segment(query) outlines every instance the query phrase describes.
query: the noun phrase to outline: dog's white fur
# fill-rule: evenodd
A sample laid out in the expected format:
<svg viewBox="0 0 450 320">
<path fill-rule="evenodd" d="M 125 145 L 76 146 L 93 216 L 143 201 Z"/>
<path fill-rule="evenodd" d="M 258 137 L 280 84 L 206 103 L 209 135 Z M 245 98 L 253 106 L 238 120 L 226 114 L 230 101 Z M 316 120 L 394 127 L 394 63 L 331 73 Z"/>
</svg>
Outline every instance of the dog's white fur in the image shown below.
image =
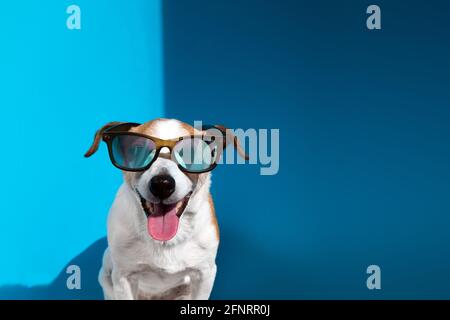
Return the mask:
<svg viewBox="0 0 450 320">
<path fill-rule="evenodd" d="M 194 176 L 181 172 L 173 161 L 162 154 L 145 173 L 124 173 L 124 182 L 118 191 L 109 213 L 108 222 L 108 247 L 104 254 L 102 267 L 99 276 L 99 280 L 104 292 L 105 299 L 209 299 L 216 273 L 215 259 L 219 242 L 217 224 L 210 194 L 210 172 Z M 141 204 L 137 191 L 150 201 L 152 197 L 148 187 L 151 177 L 162 173 L 170 174 L 176 180 L 176 190 L 167 200 L 168 204 L 184 198 L 189 192 L 193 192 L 186 208 L 180 219 L 178 231 L 175 237 L 168 241 L 163 242 L 152 239 L 147 230 L 147 219 Z M 194 132 L 192 127 L 176 120 L 157 119 L 138 127 L 136 131 L 165 139 L 169 139 L 186 135 Z"/>
</svg>

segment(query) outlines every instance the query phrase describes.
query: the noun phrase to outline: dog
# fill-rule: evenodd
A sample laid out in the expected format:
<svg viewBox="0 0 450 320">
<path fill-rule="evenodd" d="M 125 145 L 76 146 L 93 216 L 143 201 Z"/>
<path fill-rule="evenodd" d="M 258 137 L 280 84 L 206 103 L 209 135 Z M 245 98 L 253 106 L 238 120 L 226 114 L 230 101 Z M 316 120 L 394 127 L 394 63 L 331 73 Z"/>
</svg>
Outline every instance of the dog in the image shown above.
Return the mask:
<svg viewBox="0 0 450 320">
<path fill-rule="evenodd" d="M 194 299 L 205 300 L 209 298 L 213 287 L 217 269 L 215 261 L 219 243 L 219 229 L 212 197 L 210 193 L 211 171 L 195 173 L 182 171 L 171 155 L 173 148 L 169 144 L 161 149 L 156 159 L 143 171 L 133 171 L 123 170 L 124 180 L 117 193 L 108 215 L 107 230 L 108 247 L 104 253 L 99 279 L 106 300 L 163 299 Z M 205 132 L 175 119 L 156 119 L 141 125 L 137 124 L 126 129 L 129 133 L 153 137 L 162 141 L 176 141 L 181 137 L 201 135 Z M 105 125 L 96 132 L 92 146 L 84 156 L 89 157 L 97 151 L 101 138 L 108 138 L 107 132 L 123 123 L 112 122 Z M 230 139 L 243 158 L 248 158 L 233 135 Z M 224 134 L 225 140 L 224 147 L 229 143 L 228 133 Z M 216 126 L 224 132 L 224 127 Z"/>
</svg>

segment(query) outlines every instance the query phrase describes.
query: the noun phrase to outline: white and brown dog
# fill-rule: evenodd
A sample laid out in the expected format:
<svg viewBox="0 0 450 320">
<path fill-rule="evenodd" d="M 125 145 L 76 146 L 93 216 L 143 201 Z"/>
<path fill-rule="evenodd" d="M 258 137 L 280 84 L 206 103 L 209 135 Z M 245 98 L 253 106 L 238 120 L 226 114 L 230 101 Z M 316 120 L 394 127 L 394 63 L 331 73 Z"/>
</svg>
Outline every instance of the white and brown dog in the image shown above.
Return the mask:
<svg viewBox="0 0 450 320">
<path fill-rule="evenodd" d="M 109 213 L 107 238 L 109 245 L 104 254 L 102 267 L 98 276 L 106 299 L 208 299 L 211 293 L 216 273 L 215 259 L 219 243 L 219 231 L 210 190 L 210 172 L 196 174 L 183 172 L 171 158 L 169 149 L 165 148 L 147 170 L 139 172 L 123 171 L 124 181 L 118 191 Z M 167 140 L 200 133 L 202 132 L 178 120 L 158 119 L 130 128 L 129 131 Z M 117 123 L 109 123 L 97 131 L 93 144 L 85 156 L 91 156 L 97 149 L 103 133 Z M 242 155 L 243 152 L 234 136 L 234 145 Z"/>
</svg>

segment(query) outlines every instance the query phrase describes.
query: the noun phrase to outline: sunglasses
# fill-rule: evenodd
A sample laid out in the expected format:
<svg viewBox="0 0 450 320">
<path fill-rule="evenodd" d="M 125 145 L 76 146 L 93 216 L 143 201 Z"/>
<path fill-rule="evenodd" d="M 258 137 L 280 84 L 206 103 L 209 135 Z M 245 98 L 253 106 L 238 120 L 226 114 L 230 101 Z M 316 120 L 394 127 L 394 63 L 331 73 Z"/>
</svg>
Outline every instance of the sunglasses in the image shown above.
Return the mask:
<svg viewBox="0 0 450 320">
<path fill-rule="evenodd" d="M 116 167 L 122 170 L 135 172 L 147 170 L 156 160 L 160 154 L 162 148 L 167 148 L 170 152 L 170 157 L 178 166 L 180 170 L 190 173 L 202 173 L 210 171 L 215 168 L 224 148 L 227 146 L 226 132 L 225 128 L 218 126 L 203 126 L 204 133 L 200 135 L 195 135 L 185 136 L 169 140 L 165 140 L 139 133 L 129 132 L 128 129 L 141 125 L 137 123 L 120 123 L 109 128 L 103 131 L 102 136 L 103 141 L 106 142 L 111 162 Z M 208 133 L 208 129 L 216 128 L 215 133 L 220 132 L 220 135 Z"/>
</svg>

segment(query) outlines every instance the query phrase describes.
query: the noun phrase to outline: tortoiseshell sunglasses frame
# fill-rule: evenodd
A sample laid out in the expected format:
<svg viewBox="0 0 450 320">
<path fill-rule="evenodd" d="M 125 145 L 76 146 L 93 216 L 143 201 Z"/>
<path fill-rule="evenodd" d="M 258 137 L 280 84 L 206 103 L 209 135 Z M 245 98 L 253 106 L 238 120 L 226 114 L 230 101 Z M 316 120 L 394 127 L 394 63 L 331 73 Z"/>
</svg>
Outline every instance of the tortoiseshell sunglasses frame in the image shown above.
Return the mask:
<svg viewBox="0 0 450 320">
<path fill-rule="evenodd" d="M 171 158 L 178 166 L 179 170 L 189 173 L 194 173 L 198 174 L 208 172 L 212 170 L 217 166 L 217 162 L 220 158 L 222 151 L 227 147 L 226 131 L 219 126 L 211 125 L 204 125 L 201 129 L 205 131 L 213 128 L 221 132 L 222 136 L 218 137 L 214 135 L 209 135 L 209 144 L 217 139 L 222 139 L 222 148 L 217 149 L 214 161 L 209 167 L 203 170 L 195 171 L 186 169 L 182 166 L 174 159 L 172 151 L 177 143 L 184 139 L 199 138 L 203 140 L 207 134 L 189 135 L 173 139 L 166 140 L 140 133 L 127 131 L 130 129 L 140 125 L 139 123 L 120 123 L 105 130 L 102 135 L 103 141 L 107 144 L 109 156 L 111 161 L 114 166 L 124 171 L 137 172 L 145 171 L 150 168 L 152 164 L 156 161 L 162 148 L 166 147 L 170 150 Z M 114 155 L 112 142 L 116 136 L 122 136 L 120 135 L 137 136 L 151 140 L 155 145 L 156 152 L 152 160 L 148 164 L 141 168 L 131 168 L 122 166 L 116 162 Z"/>
</svg>

